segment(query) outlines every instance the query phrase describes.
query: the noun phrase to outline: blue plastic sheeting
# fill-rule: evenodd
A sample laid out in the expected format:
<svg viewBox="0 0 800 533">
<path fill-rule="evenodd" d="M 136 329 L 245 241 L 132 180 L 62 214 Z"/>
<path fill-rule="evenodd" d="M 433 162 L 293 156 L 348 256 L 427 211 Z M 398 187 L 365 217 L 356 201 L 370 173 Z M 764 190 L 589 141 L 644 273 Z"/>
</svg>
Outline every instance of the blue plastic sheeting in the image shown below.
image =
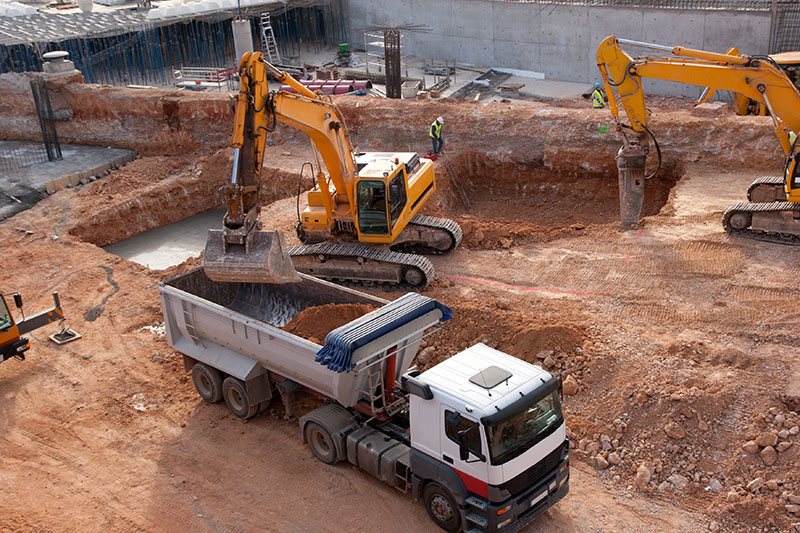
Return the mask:
<svg viewBox="0 0 800 533">
<path fill-rule="evenodd" d="M 437 308 L 441 310 L 443 315 L 441 321 L 452 319 L 452 310 L 434 299 L 415 293 L 408 293 L 400 298 L 362 317 L 329 332 L 326 337 L 324 346 L 316 355 L 315 360 L 336 372 L 348 372 L 355 367 L 352 358 L 354 351 L 381 336 Z"/>
</svg>

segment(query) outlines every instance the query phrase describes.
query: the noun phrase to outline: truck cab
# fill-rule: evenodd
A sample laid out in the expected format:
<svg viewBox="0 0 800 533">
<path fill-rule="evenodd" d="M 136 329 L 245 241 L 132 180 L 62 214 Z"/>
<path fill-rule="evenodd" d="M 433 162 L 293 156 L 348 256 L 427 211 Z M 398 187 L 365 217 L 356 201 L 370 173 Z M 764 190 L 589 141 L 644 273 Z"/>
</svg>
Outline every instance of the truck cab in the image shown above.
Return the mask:
<svg viewBox="0 0 800 533">
<path fill-rule="evenodd" d="M 550 508 L 568 492 L 568 442 L 560 398 L 560 380 L 540 368 L 478 343 L 420 374 L 405 376 L 405 387 L 409 392 L 412 489 L 415 497 L 422 497 L 432 520 L 445 530 L 516 531 Z"/>
<path fill-rule="evenodd" d="M 20 331 L 6 302 L 5 295 L 0 294 L 0 361 L 4 361 L 12 357 L 16 357 L 22 360 L 24 359 L 24 352 L 30 348 L 30 343 L 27 337 L 20 337 Z M 17 293 L 14 296 L 17 307 L 22 307 L 22 302 L 21 298 Z"/>
</svg>

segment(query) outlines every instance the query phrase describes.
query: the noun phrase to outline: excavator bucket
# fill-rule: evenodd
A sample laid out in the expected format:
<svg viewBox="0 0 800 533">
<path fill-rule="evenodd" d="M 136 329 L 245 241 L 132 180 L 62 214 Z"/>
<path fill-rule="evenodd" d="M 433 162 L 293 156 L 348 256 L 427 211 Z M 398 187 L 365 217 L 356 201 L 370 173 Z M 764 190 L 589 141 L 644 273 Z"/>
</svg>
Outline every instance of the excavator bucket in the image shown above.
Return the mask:
<svg viewBox="0 0 800 533">
<path fill-rule="evenodd" d="M 207 278 L 217 282 L 236 282 L 277 284 L 299 282 L 300 278 L 294 268 L 286 247 L 283 235 L 280 231 L 252 231 L 250 246 L 238 245 L 225 245 L 224 232 L 220 230 L 209 230 L 203 260 L 203 267 Z"/>
</svg>

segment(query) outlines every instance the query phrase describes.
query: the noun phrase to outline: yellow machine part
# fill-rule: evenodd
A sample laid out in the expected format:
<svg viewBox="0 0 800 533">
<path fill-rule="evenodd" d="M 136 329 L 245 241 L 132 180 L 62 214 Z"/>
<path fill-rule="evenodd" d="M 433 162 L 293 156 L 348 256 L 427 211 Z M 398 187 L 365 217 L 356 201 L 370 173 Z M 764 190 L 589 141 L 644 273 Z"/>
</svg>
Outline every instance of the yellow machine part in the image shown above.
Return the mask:
<svg viewBox="0 0 800 533">
<path fill-rule="evenodd" d="M 274 284 L 291 283 L 300 281 L 299 275 L 294 268 L 282 233 L 278 231 L 253 231 L 250 236 L 251 242 L 244 246 L 230 246 L 225 244 L 223 230 L 209 230 L 203 260 L 203 266 L 206 276 L 213 281 L 224 282 L 269 283 Z"/>
</svg>

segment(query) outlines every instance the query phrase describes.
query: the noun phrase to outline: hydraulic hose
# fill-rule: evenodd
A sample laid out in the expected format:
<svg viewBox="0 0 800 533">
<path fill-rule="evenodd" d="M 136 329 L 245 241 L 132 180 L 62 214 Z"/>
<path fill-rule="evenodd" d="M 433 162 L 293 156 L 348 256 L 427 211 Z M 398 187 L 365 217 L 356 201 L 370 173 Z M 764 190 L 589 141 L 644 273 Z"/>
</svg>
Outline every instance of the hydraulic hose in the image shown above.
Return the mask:
<svg viewBox="0 0 800 533">
<path fill-rule="evenodd" d="M 298 230 L 302 223 L 299 207 L 299 203 L 300 195 L 302 191 L 302 181 L 304 169 L 307 165 L 311 168 L 312 176 L 312 183 L 314 179 L 313 164 L 310 162 L 304 162 L 301 167 L 301 170 L 299 175 L 298 186 L 296 201 L 296 206 L 298 225 Z"/>
<path fill-rule="evenodd" d="M 657 174 L 661 167 L 662 163 L 662 157 L 659 145 L 656 138 L 652 132 L 646 125 L 640 124 L 650 136 L 652 139 L 656 149 L 658 158 L 658 164 L 656 170 L 650 175 L 645 177 L 645 180 L 649 180 Z"/>
</svg>

